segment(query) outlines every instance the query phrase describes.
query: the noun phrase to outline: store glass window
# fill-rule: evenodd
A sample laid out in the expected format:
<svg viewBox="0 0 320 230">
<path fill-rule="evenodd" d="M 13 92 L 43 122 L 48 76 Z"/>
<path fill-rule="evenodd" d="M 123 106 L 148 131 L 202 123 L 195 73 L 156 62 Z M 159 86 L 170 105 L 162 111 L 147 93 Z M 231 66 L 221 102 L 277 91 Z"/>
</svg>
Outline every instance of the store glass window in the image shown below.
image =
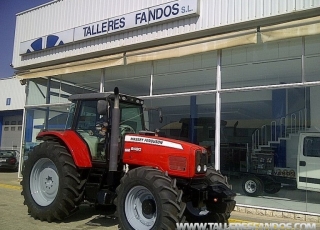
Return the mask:
<svg viewBox="0 0 320 230">
<path fill-rule="evenodd" d="M 71 80 L 69 75 L 62 77 L 51 78 L 50 87 L 50 104 L 59 103 L 66 103 L 70 102 L 68 99 L 70 95 L 77 94 L 96 92 L 97 91 L 89 88 L 86 88 L 86 86 L 78 83 L 75 84 L 73 83 L 74 79 L 78 79 L 76 78 L 78 77 L 73 74 L 71 75 L 75 77 Z M 86 74 L 88 75 L 88 79 L 90 79 L 90 72 L 88 71 L 86 72 L 82 72 L 77 74 L 82 75 Z M 97 81 L 96 86 L 97 88 L 99 84 Z M 67 81 L 64 79 L 67 78 Z M 95 81 L 91 79 L 93 82 Z"/>
<path fill-rule="evenodd" d="M 262 86 L 302 82 L 301 72 L 302 38 L 295 38 L 281 41 L 231 48 L 222 50 L 222 88 L 234 88 L 241 87 Z"/>
<path fill-rule="evenodd" d="M 106 69 L 107 76 L 105 80 L 105 92 L 113 92 L 115 87 L 119 88 L 120 93 L 126 94 L 134 96 L 145 96 L 150 95 L 150 85 L 151 79 L 150 81 L 151 69 L 151 62 L 144 62 L 142 63 L 138 63 L 130 65 L 114 67 Z"/>
<path fill-rule="evenodd" d="M 305 80 L 309 82 L 312 81 L 320 81 L 320 47 L 319 43 L 320 39 L 320 35 L 315 35 L 317 36 L 311 36 L 305 37 Z"/>
<path fill-rule="evenodd" d="M 153 93 L 154 95 L 163 94 L 190 92 L 210 90 L 214 90 L 216 87 L 216 75 L 217 53 L 215 52 L 211 52 L 178 58 L 167 59 L 156 61 L 154 63 Z"/>
<path fill-rule="evenodd" d="M 27 89 L 27 96 L 26 105 L 32 105 L 45 104 L 46 102 L 47 83 L 47 79 L 43 78 L 34 78 L 36 79 L 32 79 L 28 80 Z"/>
<path fill-rule="evenodd" d="M 70 95 L 75 94 L 88 93 L 93 92 L 97 92 L 99 88 L 100 82 L 100 78 L 96 82 L 92 79 L 89 78 L 89 73 L 86 72 L 76 73 L 83 76 L 86 73 L 88 76 L 83 77 L 92 84 L 96 83 L 95 86 L 97 88 L 91 88 L 81 83 L 81 78 L 80 76 L 77 78 L 76 74 L 69 74 L 59 77 L 53 77 L 49 80 L 46 78 L 40 78 L 32 79 L 28 81 L 27 89 L 27 100 L 26 105 L 41 105 L 46 104 L 65 103 L 69 103 L 68 99 Z M 47 98 L 47 90 L 48 84 L 50 88 L 49 91 L 49 98 Z M 74 79 L 77 79 L 77 83 L 74 82 Z"/>
<path fill-rule="evenodd" d="M 146 99 L 145 104 L 146 109 L 145 120 L 147 128 L 152 131 L 159 130 L 160 134 L 166 137 L 185 141 L 201 145 L 207 148 L 210 154 L 214 148 L 214 136 L 215 130 L 214 126 L 215 120 L 215 94 L 206 94 L 208 95 L 194 94 L 196 95 L 180 96 L 176 96 L 168 98 Z M 159 112 L 160 110 L 163 117 L 163 123 L 159 122 Z"/>
<path fill-rule="evenodd" d="M 316 191 L 320 191 L 319 175 L 320 153 L 319 155 L 320 125 L 318 115 L 320 108 L 315 98 L 319 98 L 320 87 L 305 87 L 301 88 L 289 88 L 244 92 L 222 93 L 221 116 L 224 139 L 221 139 L 221 172 L 230 177 L 230 182 L 237 193 L 236 202 L 240 204 L 287 210 L 289 206 L 292 211 L 319 213 L 320 200 Z M 293 99 L 297 103 L 292 103 Z"/>
<path fill-rule="evenodd" d="M 300 157 L 298 166 L 297 167 L 297 182 L 298 186 L 297 186 L 300 191 L 306 191 L 306 211 L 313 213 L 320 213 L 319 206 L 320 201 L 319 197 L 320 187 L 320 173 L 319 169 L 320 161 L 320 119 L 319 115 L 320 111 L 319 99 L 320 95 L 320 86 L 309 87 L 310 95 L 310 114 L 309 119 L 310 121 L 305 131 L 306 132 L 300 132 L 299 144 L 300 146 L 299 152 L 303 150 L 303 154 L 299 154 Z"/>
</svg>

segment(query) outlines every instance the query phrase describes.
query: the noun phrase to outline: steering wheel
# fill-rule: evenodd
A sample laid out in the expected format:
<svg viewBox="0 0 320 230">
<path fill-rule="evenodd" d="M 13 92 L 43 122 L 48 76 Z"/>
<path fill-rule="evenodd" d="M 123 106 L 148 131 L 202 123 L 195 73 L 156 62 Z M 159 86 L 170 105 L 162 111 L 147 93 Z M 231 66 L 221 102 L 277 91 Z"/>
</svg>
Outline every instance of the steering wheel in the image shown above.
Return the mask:
<svg viewBox="0 0 320 230">
<path fill-rule="evenodd" d="M 124 135 L 130 133 L 135 133 L 135 131 L 131 126 L 122 124 L 122 125 L 119 126 L 120 131 L 120 135 Z"/>
</svg>

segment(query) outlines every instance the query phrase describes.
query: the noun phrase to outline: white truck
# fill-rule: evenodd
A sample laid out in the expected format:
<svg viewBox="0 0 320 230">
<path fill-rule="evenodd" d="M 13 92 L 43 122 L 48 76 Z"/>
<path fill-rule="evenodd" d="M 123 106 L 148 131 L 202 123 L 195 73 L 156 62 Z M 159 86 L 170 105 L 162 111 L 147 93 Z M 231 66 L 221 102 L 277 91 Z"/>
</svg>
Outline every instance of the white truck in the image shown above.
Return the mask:
<svg viewBox="0 0 320 230">
<path fill-rule="evenodd" d="M 263 174 L 253 173 L 249 170 L 243 174 L 244 178 L 242 183 L 242 187 L 245 193 L 250 196 L 259 196 L 263 191 L 272 194 L 278 192 L 281 188 L 281 184 L 291 185 L 299 189 L 320 192 L 320 132 L 303 132 L 298 134 L 293 135 L 286 140 L 287 168 L 270 168 L 270 173 Z"/>
</svg>

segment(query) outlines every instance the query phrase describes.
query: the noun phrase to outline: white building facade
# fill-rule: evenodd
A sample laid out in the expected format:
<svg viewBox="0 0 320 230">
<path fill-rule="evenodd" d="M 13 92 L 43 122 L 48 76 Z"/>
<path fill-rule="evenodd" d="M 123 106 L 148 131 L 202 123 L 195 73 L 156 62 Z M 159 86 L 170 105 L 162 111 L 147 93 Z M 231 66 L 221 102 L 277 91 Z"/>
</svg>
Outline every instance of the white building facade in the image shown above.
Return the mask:
<svg viewBox="0 0 320 230">
<path fill-rule="evenodd" d="M 0 82 L 1 99 L 0 108 L 0 141 L 1 139 L 0 146 L 1 149 L 9 149 L 20 150 L 21 143 L 21 139 L 23 123 L 23 113 L 25 102 L 25 87 L 21 85 L 18 79 L 14 78 L 9 78 L 5 79 L 1 79 Z"/>
<path fill-rule="evenodd" d="M 309 178 L 298 174 L 298 138 L 301 133 L 307 132 L 320 133 L 319 111 L 320 83 L 320 0 L 134 0 L 130 1 L 120 0 L 97 1 L 93 0 L 57 0 L 17 14 L 17 20 L 12 63 L 17 72 L 17 76 L 26 84 L 26 100 L 24 120 L 23 153 L 37 144 L 36 135 L 43 128 L 63 128 L 69 104 L 68 96 L 75 93 L 111 91 L 117 86 L 120 92 L 144 98 L 146 106 L 162 108 L 164 123 L 158 123 L 157 114 L 150 113 L 147 120 L 150 130 L 160 129 L 172 138 L 183 138 L 211 149 L 213 165 L 231 177 L 231 182 L 238 194 L 237 202 L 240 206 L 289 211 L 295 213 L 308 213 L 316 216 L 320 215 L 318 192 L 320 191 L 320 178 L 312 177 L 310 182 L 306 182 L 306 190 L 293 190 L 284 182 L 279 193 L 265 195 L 251 196 L 243 192 L 241 181 L 248 171 L 253 172 L 249 159 L 252 153 L 271 154 L 275 168 L 255 168 L 255 173 L 267 176 L 281 175 L 287 179 L 296 177 Z M 183 119 L 192 119 L 186 133 L 182 133 Z M 234 164 L 225 165 L 226 161 L 240 164 L 233 170 Z M 248 154 L 244 157 L 238 153 L 245 149 Z M 304 173 L 314 171 L 307 166 Z M 258 189 L 266 190 L 267 184 Z M 320 159 L 320 154 L 312 160 Z M 260 152 L 262 147 L 266 147 L 265 151 Z"/>
</svg>

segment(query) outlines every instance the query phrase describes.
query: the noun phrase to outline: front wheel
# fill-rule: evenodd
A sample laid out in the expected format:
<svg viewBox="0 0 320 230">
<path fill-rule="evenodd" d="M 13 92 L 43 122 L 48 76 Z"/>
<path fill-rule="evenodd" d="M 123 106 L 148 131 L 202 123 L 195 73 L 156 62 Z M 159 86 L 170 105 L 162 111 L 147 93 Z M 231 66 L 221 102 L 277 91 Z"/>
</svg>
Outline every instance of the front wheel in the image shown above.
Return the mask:
<svg viewBox="0 0 320 230">
<path fill-rule="evenodd" d="M 182 192 L 177 189 L 173 180 L 162 172 L 156 169 L 145 167 L 141 167 L 129 171 L 122 179 L 117 191 L 118 196 L 115 201 L 117 208 L 117 213 L 119 220 L 120 229 L 132 230 L 167 229 L 176 229 L 176 223 L 181 222 L 182 216 L 184 209 L 184 203 L 181 202 Z"/>
<path fill-rule="evenodd" d="M 230 218 L 230 211 L 217 212 L 217 208 L 219 208 L 215 205 L 217 204 L 212 201 L 206 201 L 206 206 L 200 207 L 202 208 L 196 207 L 195 208 L 191 201 L 187 202 L 186 211 L 185 213 L 187 221 L 193 223 L 197 222 L 204 223 L 208 222 L 223 223 L 228 223 L 228 219 Z M 227 178 L 222 175 L 220 171 L 214 170 L 216 169 L 209 167 L 206 173 L 206 182 L 210 185 L 216 185 L 220 187 L 222 191 L 222 189 L 231 189 L 232 186 L 228 183 Z M 233 202 L 234 198 L 235 197 L 230 197 L 226 200 Z"/>
<path fill-rule="evenodd" d="M 56 219 L 61 220 L 69 216 L 72 212 L 82 200 L 84 188 L 84 182 L 75 165 L 72 157 L 64 146 L 58 142 L 52 141 L 46 141 L 35 147 L 33 151 L 29 156 L 25 163 L 23 171 L 23 179 L 21 183 L 23 189 L 22 194 L 25 200 L 24 203 L 26 205 L 31 216 L 37 219 L 46 220 L 50 222 Z"/>
</svg>

